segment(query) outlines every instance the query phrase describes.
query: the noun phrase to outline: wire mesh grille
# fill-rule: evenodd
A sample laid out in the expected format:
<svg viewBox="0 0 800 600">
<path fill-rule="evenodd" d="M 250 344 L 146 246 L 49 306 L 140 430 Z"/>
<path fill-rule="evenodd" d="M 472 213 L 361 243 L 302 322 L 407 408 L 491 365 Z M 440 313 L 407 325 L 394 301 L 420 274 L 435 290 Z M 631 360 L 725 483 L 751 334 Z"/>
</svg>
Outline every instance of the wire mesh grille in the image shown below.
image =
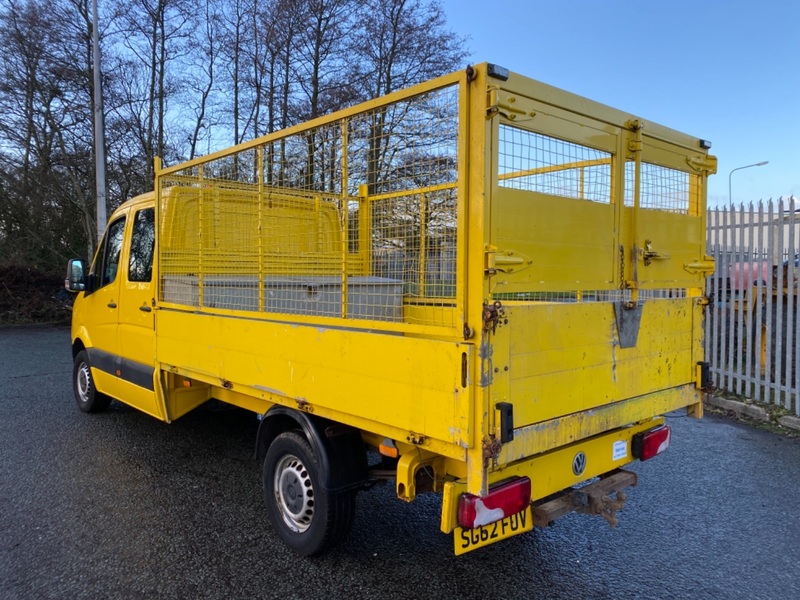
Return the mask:
<svg viewBox="0 0 800 600">
<path fill-rule="evenodd" d="M 404 281 L 403 293 L 408 297 L 423 299 L 455 298 L 456 231 L 455 213 L 457 197 L 455 188 L 447 188 L 418 194 L 387 198 L 375 202 L 372 207 L 373 243 L 373 271 L 381 276 Z"/>
<path fill-rule="evenodd" d="M 650 163 L 642 162 L 640 172 L 640 208 L 658 210 L 682 214 L 689 214 L 690 202 L 690 175 L 684 172 Z M 625 205 L 631 208 L 634 204 L 635 162 L 629 161 L 625 165 Z"/>
<path fill-rule="evenodd" d="M 356 115 L 349 120 L 348 169 L 351 193 L 355 193 L 360 185 L 367 185 L 367 195 L 372 196 L 418 189 L 455 182 L 457 178 L 458 106 L 458 87 L 453 86 L 398 102 Z"/>
<path fill-rule="evenodd" d="M 219 157 L 160 177 L 161 196 L 159 253 L 162 276 L 161 301 L 203 308 L 454 326 L 455 320 L 458 178 L 458 86 L 452 85 L 269 141 L 250 149 Z"/>
<path fill-rule="evenodd" d="M 611 203 L 611 154 L 603 151 L 567 141 L 501 124 L 499 131 L 498 176 L 500 186 L 568 198 L 580 199 L 603 203 Z"/>
<path fill-rule="evenodd" d="M 508 293 L 493 294 L 493 299 L 504 301 L 527 301 L 555 303 L 568 303 L 629 302 L 633 301 L 633 290 L 627 289 L 614 289 L 610 290 L 596 290 L 544 292 Z M 657 289 L 653 290 L 638 290 L 638 301 L 671 299 L 687 297 L 687 289 Z"/>
</svg>

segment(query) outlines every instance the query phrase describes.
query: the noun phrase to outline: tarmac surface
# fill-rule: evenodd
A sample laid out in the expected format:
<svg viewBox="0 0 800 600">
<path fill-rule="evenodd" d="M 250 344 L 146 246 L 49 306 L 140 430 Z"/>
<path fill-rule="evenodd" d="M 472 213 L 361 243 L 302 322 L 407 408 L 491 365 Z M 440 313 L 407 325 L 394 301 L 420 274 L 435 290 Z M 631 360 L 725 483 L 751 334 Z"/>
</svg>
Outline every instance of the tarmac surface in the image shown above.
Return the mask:
<svg viewBox="0 0 800 600">
<path fill-rule="evenodd" d="M 452 537 L 438 532 L 440 497 L 426 494 L 409 505 L 395 498 L 390 485 L 359 494 L 355 525 L 348 540 L 322 559 L 302 559 L 284 548 L 269 526 L 261 495 L 260 466 L 251 458 L 257 419 L 242 410 L 197 410 L 169 426 L 116 402 L 101 415 L 85 415 L 76 408 L 72 395 L 69 332 L 66 328 L 0 329 L 0 598 L 345 598 L 349 599 L 482 598 L 705 598 L 800 599 L 800 441 L 711 416 L 699 421 L 672 414 L 673 445 L 664 455 L 633 467 L 640 477 L 614 530 L 598 517 L 569 515 L 552 526 L 455 558 Z"/>
</svg>

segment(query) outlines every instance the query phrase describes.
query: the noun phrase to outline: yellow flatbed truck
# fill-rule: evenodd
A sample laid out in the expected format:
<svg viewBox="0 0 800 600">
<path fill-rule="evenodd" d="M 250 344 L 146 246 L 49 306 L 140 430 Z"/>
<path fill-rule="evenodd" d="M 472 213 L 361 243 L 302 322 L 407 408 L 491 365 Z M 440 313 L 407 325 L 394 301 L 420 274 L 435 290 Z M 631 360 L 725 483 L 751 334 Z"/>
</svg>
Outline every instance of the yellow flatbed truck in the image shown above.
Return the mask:
<svg viewBox="0 0 800 600">
<path fill-rule="evenodd" d="M 286 545 L 303 555 L 318 555 L 345 537 L 353 521 L 355 494 L 382 478 L 395 481 L 397 497 L 408 502 L 424 491 L 442 495 L 441 532 L 452 534 L 457 555 L 524 532 L 575 510 L 603 515 L 612 525 L 636 476 L 623 467 L 666 450 L 671 435 L 662 415 L 680 408 L 700 418 L 707 370 L 703 357 L 704 279 L 714 268 L 705 253 L 706 179 L 717 168 L 705 142 L 485 63 L 192 161 L 165 168 L 157 161 L 155 191 L 124 203 L 112 216 L 93 263 L 70 260 L 65 286 L 76 293 L 72 330 L 75 399 L 84 412 L 103 411 L 113 397 L 168 423 L 213 398 L 252 411 L 260 417 L 255 456 L 264 461 L 263 489 L 271 523 Z"/>
</svg>

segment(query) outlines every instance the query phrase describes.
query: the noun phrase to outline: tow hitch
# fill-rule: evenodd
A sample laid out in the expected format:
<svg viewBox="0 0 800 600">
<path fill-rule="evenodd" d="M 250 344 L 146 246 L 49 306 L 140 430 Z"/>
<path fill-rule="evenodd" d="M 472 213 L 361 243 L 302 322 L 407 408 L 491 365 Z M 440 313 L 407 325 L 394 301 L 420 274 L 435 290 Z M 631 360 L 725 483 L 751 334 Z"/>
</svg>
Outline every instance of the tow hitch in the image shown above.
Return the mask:
<svg viewBox="0 0 800 600">
<path fill-rule="evenodd" d="M 637 484 L 637 475 L 631 472 L 619 469 L 597 481 L 581 488 L 570 488 L 555 497 L 551 497 L 533 504 L 534 525 L 541 527 L 546 527 L 559 518 L 573 512 L 601 516 L 614 528 L 618 523 L 617 512 L 624 509 L 626 498 L 624 490 Z"/>
</svg>

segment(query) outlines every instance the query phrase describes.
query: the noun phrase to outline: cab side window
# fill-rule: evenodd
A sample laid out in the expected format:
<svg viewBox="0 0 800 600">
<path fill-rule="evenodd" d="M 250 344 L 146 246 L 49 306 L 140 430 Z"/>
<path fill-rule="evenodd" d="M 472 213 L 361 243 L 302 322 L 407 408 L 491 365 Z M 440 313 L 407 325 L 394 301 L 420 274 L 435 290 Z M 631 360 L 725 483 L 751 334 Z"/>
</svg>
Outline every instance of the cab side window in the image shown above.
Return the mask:
<svg viewBox="0 0 800 600">
<path fill-rule="evenodd" d="M 105 237 L 105 242 L 99 274 L 99 288 L 111 283 L 115 280 L 119 265 L 123 239 L 125 219 L 121 218 L 108 226 Z"/>
<path fill-rule="evenodd" d="M 154 248 L 154 208 L 149 208 L 138 211 L 134 218 L 128 269 L 128 280 L 132 282 L 151 282 Z"/>
</svg>

